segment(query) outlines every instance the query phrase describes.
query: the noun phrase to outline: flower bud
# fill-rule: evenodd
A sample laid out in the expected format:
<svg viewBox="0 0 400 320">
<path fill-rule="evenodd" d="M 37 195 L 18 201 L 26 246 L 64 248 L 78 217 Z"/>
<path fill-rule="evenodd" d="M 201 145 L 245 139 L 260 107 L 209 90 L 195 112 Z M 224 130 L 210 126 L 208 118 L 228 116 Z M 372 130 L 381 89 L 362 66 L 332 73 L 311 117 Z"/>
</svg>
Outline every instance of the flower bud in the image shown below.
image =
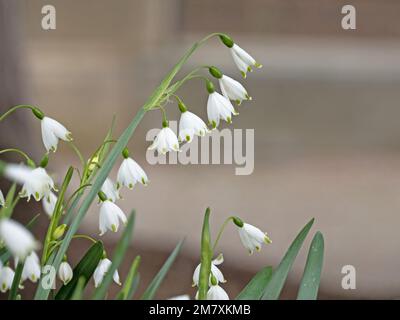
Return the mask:
<svg viewBox="0 0 400 320">
<path fill-rule="evenodd" d="M 233 217 L 233 223 L 240 228 L 242 228 L 244 224 L 242 220 L 238 217 Z"/>
<path fill-rule="evenodd" d="M 213 66 L 211 66 L 210 68 L 209 66 L 209 71 L 212 76 L 218 79 L 222 78 L 223 74 L 222 73 L 217 67 Z"/>
<path fill-rule="evenodd" d="M 64 234 L 68 227 L 66 224 L 61 224 L 63 225 L 59 225 L 55 230 L 52 235 L 52 239 L 55 240 L 57 240 L 61 238 Z"/>
<path fill-rule="evenodd" d="M 40 120 L 42 120 L 44 118 L 44 114 L 39 108 L 35 107 L 32 108 L 32 113 Z"/>
<path fill-rule="evenodd" d="M 125 147 L 122 152 L 122 155 L 124 159 L 127 159 L 129 156 L 129 151 L 127 147 Z"/>
<path fill-rule="evenodd" d="M 215 92 L 215 89 L 213 83 L 209 80 L 207 78 L 206 83 L 206 88 L 209 94 L 211 94 Z"/>
<path fill-rule="evenodd" d="M 234 40 L 233 42 L 232 38 L 225 34 L 222 34 L 218 37 L 220 37 L 220 39 L 223 43 L 224 44 L 229 48 L 232 48 L 234 44 Z"/>
</svg>

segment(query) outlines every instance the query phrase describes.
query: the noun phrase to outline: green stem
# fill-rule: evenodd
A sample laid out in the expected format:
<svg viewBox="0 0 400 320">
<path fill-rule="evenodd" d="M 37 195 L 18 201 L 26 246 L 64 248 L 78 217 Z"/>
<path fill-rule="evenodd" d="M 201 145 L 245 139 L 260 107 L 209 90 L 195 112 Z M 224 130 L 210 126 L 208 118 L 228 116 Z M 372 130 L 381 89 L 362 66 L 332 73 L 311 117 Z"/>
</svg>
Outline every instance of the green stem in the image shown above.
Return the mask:
<svg viewBox="0 0 400 320">
<path fill-rule="evenodd" d="M 9 300 L 16 300 L 17 295 L 19 286 L 20 284 L 24 263 L 23 261 L 19 261 L 19 262 L 15 271 L 15 272 L 11 289 L 9 295 Z"/>
<path fill-rule="evenodd" d="M 85 169 L 86 164 L 84 158 L 82 154 L 75 144 L 71 141 L 70 140 L 69 144 L 74 151 L 77 155 L 81 163 L 83 169 Z"/>
<path fill-rule="evenodd" d="M 44 244 L 41 263 L 43 267 L 44 266 L 49 256 L 49 252 L 48 252 L 51 240 L 52 240 L 52 236 L 59 223 L 62 211 L 62 206 L 66 190 L 71 180 L 73 173 L 74 169 L 70 166 L 65 177 L 59 194 L 51 220 L 47 232 L 45 239 Z"/>
<path fill-rule="evenodd" d="M 217 245 L 227 225 L 227 224 L 235 217 L 231 216 L 227 218 L 221 226 L 216 239 L 213 246 L 213 251 L 215 251 Z"/>
<path fill-rule="evenodd" d="M 210 234 L 209 223 L 210 209 L 207 207 L 204 217 L 202 233 L 201 244 L 201 264 L 199 278 L 199 287 L 198 294 L 199 300 L 206 300 L 207 296 L 209 281 L 211 270 L 211 262 L 213 254 L 211 247 L 211 239 Z"/>
<path fill-rule="evenodd" d="M 98 241 L 91 237 L 87 235 L 81 234 L 77 234 L 73 236 L 73 239 L 79 239 L 77 238 L 86 239 L 94 243 L 97 243 Z"/>
<path fill-rule="evenodd" d="M 36 107 L 29 105 L 18 105 L 16 106 L 15 106 L 6 111 L 5 113 L 0 116 L 0 122 L 2 121 L 9 115 L 15 111 L 19 109 L 20 109 L 24 108 L 33 110 Z"/>
<path fill-rule="evenodd" d="M 33 161 L 26 153 L 19 149 L 15 148 L 7 148 L 9 149 L 4 149 L 0 151 L 0 154 L 3 154 L 9 152 L 14 152 L 19 154 L 24 157 L 28 164 L 29 163 L 34 163 Z"/>
</svg>

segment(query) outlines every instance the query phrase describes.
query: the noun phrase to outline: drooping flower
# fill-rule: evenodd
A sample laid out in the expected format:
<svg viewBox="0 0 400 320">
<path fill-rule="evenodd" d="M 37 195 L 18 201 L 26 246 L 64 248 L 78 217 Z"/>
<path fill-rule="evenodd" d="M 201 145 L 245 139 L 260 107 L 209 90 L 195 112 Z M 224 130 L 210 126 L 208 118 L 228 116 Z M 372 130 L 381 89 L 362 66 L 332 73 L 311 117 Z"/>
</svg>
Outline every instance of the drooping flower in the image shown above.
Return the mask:
<svg viewBox="0 0 400 320">
<path fill-rule="evenodd" d="M 243 100 L 251 100 L 252 98 L 248 95 L 247 91 L 242 84 L 228 76 L 224 75 L 216 66 L 210 66 L 209 69 L 210 74 L 217 79 L 218 79 L 222 94 L 228 99 L 235 101 L 239 106 Z"/>
<path fill-rule="evenodd" d="M 49 197 L 51 190 L 55 190 L 54 183 L 52 179 L 47 173 L 45 169 L 41 167 L 38 167 L 34 169 L 27 175 L 20 194 L 21 198 L 27 197 L 29 202 L 31 196 L 33 196 L 36 201 L 40 201 L 44 197 Z"/>
<path fill-rule="evenodd" d="M 35 284 L 40 277 L 41 275 L 41 270 L 40 265 L 39 258 L 36 253 L 33 250 L 26 258 L 25 260 L 21 278 L 23 282 L 27 279 L 30 279 Z"/>
<path fill-rule="evenodd" d="M 124 213 L 117 205 L 110 201 L 104 198 L 103 200 L 101 197 L 102 202 L 100 210 L 99 225 L 100 235 L 104 235 L 107 230 L 114 231 L 112 232 L 117 232 L 119 227 L 119 220 L 126 225 L 127 219 Z"/>
<path fill-rule="evenodd" d="M 8 266 L 4 266 L 0 271 L 0 291 L 3 293 L 7 292 L 11 287 L 13 282 L 14 276 L 14 271 Z"/>
<path fill-rule="evenodd" d="M 227 98 L 234 101 L 239 105 L 240 105 L 243 100 L 252 100 L 252 99 L 248 94 L 246 90 L 243 86 L 242 84 L 226 75 L 222 75 L 222 76 L 219 80 L 219 82 L 222 94 Z"/>
<path fill-rule="evenodd" d="M 6 246 L 14 257 L 22 260 L 23 261 L 30 253 L 38 248 L 38 244 L 35 240 L 33 236 L 24 226 L 17 222 L 13 220 L 9 219 L 0 219 L 0 237 L 4 242 Z"/>
<path fill-rule="evenodd" d="M 222 34 L 220 36 L 221 41 L 229 48 L 234 61 L 241 73 L 244 78 L 246 78 L 247 72 L 251 72 L 253 67 L 260 68 L 263 66 L 256 61 L 253 57 L 240 47 L 236 44 L 234 42 L 228 35 Z"/>
<path fill-rule="evenodd" d="M 229 300 L 229 297 L 225 290 L 220 286 L 217 284 L 215 285 L 211 285 L 207 293 L 207 300 Z"/>
<path fill-rule="evenodd" d="M 134 185 L 138 182 L 142 183 L 143 185 L 147 185 L 148 181 L 148 178 L 145 172 L 141 167 L 136 161 L 129 157 L 129 152 L 127 148 L 125 148 L 122 153 L 124 158 L 118 171 L 117 178 L 117 188 L 120 188 L 122 186 L 129 187 L 127 188 L 132 189 Z"/>
<path fill-rule="evenodd" d="M 263 243 L 267 244 L 272 243 L 271 239 L 268 237 L 267 233 L 262 232 L 260 229 L 252 225 L 243 222 L 239 218 L 235 217 L 233 221 L 238 228 L 241 241 L 246 249 L 247 249 L 251 255 L 255 250 L 260 251 Z"/>
<path fill-rule="evenodd" d="M 179 141 L 182 142 L 182 141 L 191 142 L 194 135 L 200 136 L 201 137 L 206 136 L 204 135 L 210 131 L 204 121 L 197 115 L 187 110 L 186 106 L 180 101 L 178 105 L 181 112 L 181 115 L 179 123 Z"/>
<path fill-rule="evenodd" d="M 59 139 L 66 141 L 71 141 L 72 137 L 71 132 L 68 131 L 62 124 L 55 120 L 51 118 L 47 117 L 43 117 L 41 120 L 42 139 L 47 152 L 56 152 Z"/>
<path fill-rule="evenodd" d="M 210 124 L 214 129 L 218 127 L 221 119 L 228 123 L 232 123 L 232 115 L 239 115 L 236 111 L 228 98 L 227 98 L 215 91 L 211 91 L 209 95 L 207 105 L 207 113 Z"/>
<path fill-rule="evenodd" d="M 226 281 L 222 273 L 217 266 L 218 265 L 222 264 L 224 260 L 221 252 L 216 259 L 212 260 L 211 267 L 211 272 L 210 277 L 214 276 L 216 278 L 217 282 L 225 283 Z M 199 264 L 196 268 L 193 274 L 193 282 L 192 286 L 198 286 L 199 282 L 199 278 L 200 274 L 201 264 Z"/>
<path fill-rule="evenodd" d="M 51 218 L 53 214 L 57 200 L 57 197 L 51 190 L 48 195 L 48 196 L 43 197 L 42 201 L 43 209 L 50 219 Z"/>
<path fill-rule="evenodd" d="M 113 202 L 115 202 L 120 199 L 121 199 L 121 197 L 117 188 L 113 181 L 109 178 L 107 178 L 104 182 L 101 188 L 101 191 L 106 195 L 107 199 Z"/>
<path fill-rule="evenodd" d="M 177 137 L 173 130 L 169 128 L 168 123 L 168 121 L 163 121 L 163 127 L 155 138 L 152 144 L 148 149 L 148 150 L 152 150 L 156 149 L 160 154 L 165 154 L 170 151 L 180 151 L 179 146 L 179 142 Z"/>
<path fill-rule="evenodd" d="M 101 259 L 97 267 L 94 272 L 93 276 L 96 289 L 103 281 L 105 275 L 108 271 L 111 266 L 112 262 L 107 258 Z M 116 284 L 121 285 L 120 279 L 119 276 L 118 271 L 116 270 L 113 275 L 113 279 Z"/>
<path fill-rule="evenodd" d="M 63 282 L 64 285 L 68 284 L 69 282 L 73 277 L 73 271 L 71 267 L 67 261 L 63 261 L 60 265 L 58 272 L 59 279 Z"/>
<path fill-rule="evenodd" d="M 5 206 L 5 201 L 4 196 L 1 190 L 0 191 L 0 206 L 3 207 Z"/>
</svg>

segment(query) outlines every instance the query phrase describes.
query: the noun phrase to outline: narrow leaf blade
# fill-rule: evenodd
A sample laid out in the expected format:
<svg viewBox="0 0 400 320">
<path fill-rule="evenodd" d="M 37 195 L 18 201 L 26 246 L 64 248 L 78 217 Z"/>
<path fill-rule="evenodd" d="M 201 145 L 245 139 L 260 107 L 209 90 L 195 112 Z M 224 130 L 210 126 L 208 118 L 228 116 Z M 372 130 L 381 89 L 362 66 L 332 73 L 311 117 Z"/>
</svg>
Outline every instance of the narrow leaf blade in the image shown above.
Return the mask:
<svg viewBox="0 0 400 320">
<path fill-rule="evenodd" d="M 141 299 L 144 300 L 149 300 L 153 299 L 153 298 L 161 284 L 176 258 L 180 251 L 183 244 L 184 240 L 181 240 L 177 245 L 166 261 L 152 281 L 144 293 Z"/>
<path fill-rule="evenodd" d="M 236 298 L 236 300 L 260 300 L 265 292 L 266 286 L 272 275 L 273 271 L 272 267 L 270 266 L 264 268 L 255 275 L 246 286 L 239 294 Z"/>
<path fill-rule="evenodd" d="M 324 250 L 324 240 L 323 235 L 319 232 L 317 232 L 314 237 L 310 246 L 306 264 L 300 286 L 297 298 L 299 300 L 317 300 L 318 292 L 323 264 Z"/>
<path fill-rule="evenodd" d="M 279 265 L 275 270 L 272 275 L 270 280 L 267 285 L 265 292 L 262 298 L 264 300 L 277 300 L 279 297 L 289 272 L 300 249 L 315 219 L 311 219 L 299 233 L 290 246 L 282 260 Z"/>
</svg>

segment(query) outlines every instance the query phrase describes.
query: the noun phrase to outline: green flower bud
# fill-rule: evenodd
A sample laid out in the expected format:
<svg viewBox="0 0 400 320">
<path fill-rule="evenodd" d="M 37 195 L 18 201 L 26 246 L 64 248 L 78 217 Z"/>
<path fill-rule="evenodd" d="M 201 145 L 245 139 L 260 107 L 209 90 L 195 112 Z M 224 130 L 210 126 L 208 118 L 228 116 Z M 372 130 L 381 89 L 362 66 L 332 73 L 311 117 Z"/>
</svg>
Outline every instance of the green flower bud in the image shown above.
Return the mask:
<svg viewBox="0 0 400 320">
<path fill-rule="evenodd" d="M 240 228 L 242 228 L 244 224 L 242 220 L 238 217 L 233 217 L 233 223 Z"/>
<path fill-rule="evenodd" d="M 206 86 L 208 93 L 212 94 L 213 92 L 214 94 L 215 90 L 213 83 L 211 81 L 207 79 L 206 82 Z"/>
<path fill-rule="evenodd" d="M 127 147 L 125 147 L 122 152 L 122 155 L 124 159 L 127 159 L 129 156 L 129 151 Z"/>
<path fill-rule="evenodd" d="M 232 48 L 234 44 L 234 40 L 233 42 L 232 38 L 225 34 L 222 34 L 218 37 L 220 37 L 220 39 L 223 43 L 224 44 L 229 48 Z"/>
<path fill-rule="evenodd" d="M 178 105 L 178 107 L 181 113 L 183 113 L 187 111 L 187 109 L 183 102 L 179 100 Z"/>
<path fill-rule="evenodd" d="M 217 67 L 213 66 L 211 66 L 210 68 L 209 66 L 209 71 L 212 76 L 218 79 L 222 78 L 223 74 L 222 73 Z"/>
<path fill-rule="evenodd" d="M 103 202 L 107 200 L 107 197 L 105 193 L 101 191 L 99 191 L 98 194 L 98 196 L 102 202 Z"/>
<path fill-rule="evenodd" d="M 57 240 L 61 238 L 64 234 L 68 227 L 66 224 L 61 224 L 63 225 L 59 225 L 54 231 L 52 235 L 52 239 L 55 240 Z"/>
<path fill-rule="evenodd" d="M 49 159 L 48 154 L 45 154 L 40 163 L 40 167 L 45 168 L 47 167 Z"/>
<path fill-rule="evenodd" d="M 33 114 L 40 120 L 42 120 L 43 119 L 45 115 L 44 114 L 39 108 L 35 107 L 34 107 L 31 109 Z"/>
</svg>

